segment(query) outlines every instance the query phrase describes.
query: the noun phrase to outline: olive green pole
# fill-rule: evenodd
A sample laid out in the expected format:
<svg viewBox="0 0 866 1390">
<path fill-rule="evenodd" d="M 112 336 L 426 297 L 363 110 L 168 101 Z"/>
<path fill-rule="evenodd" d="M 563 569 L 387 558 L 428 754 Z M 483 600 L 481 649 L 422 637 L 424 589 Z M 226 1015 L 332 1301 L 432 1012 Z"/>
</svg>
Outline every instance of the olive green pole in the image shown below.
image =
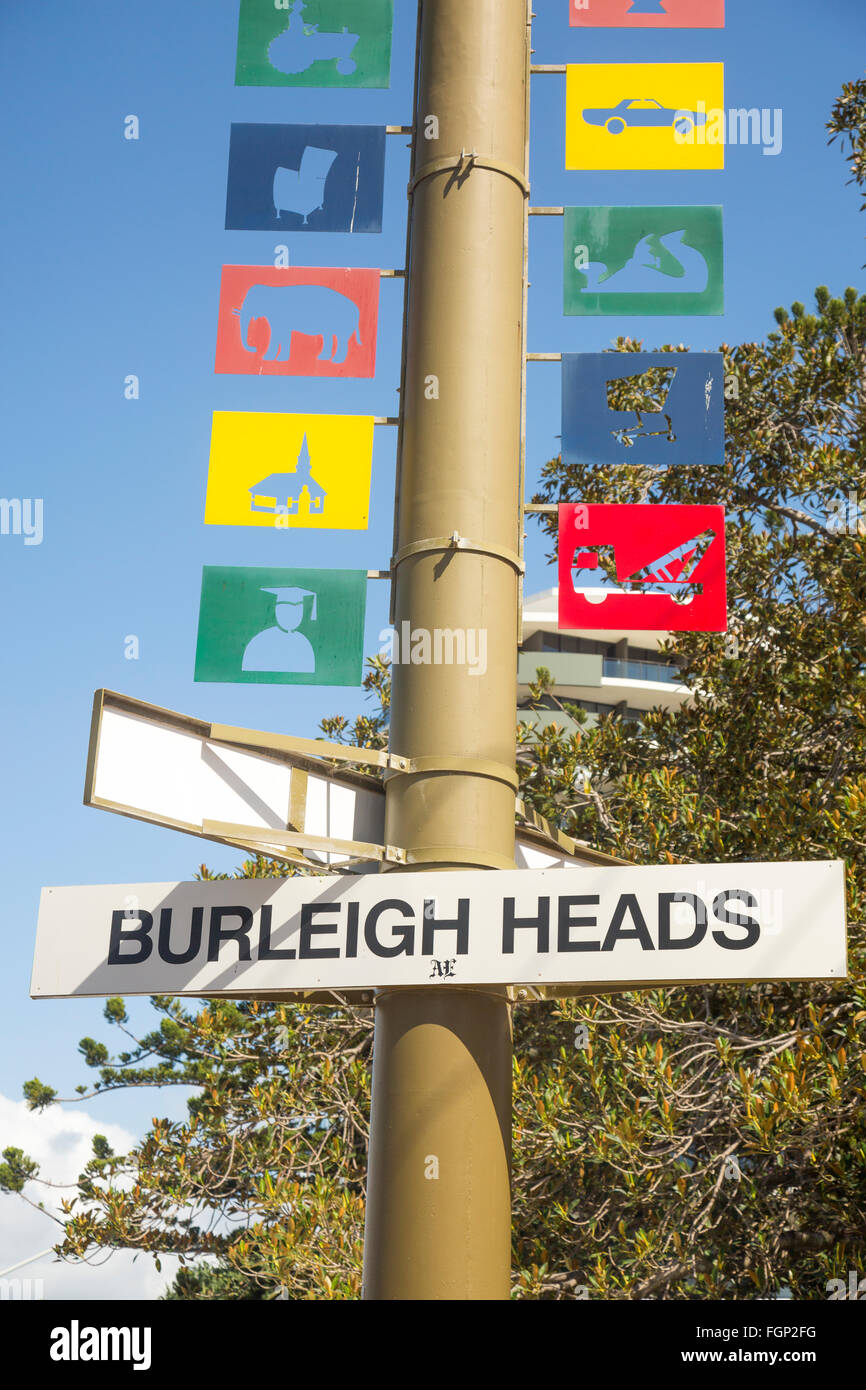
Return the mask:
<svg viewBox="0 0 866 1390">
<path fill-rule="evenodd" d="M 386 841 L 407 848 L 414 870 L 500 869 L 514 864 L 516 657 L 520 593 L 529 18 L 526 0 L 421 0 L 411 204 L 393 590 L 395 635 L 390 746 L 422 769 L 390 776 L 386 786 Z M 504 990 L 460 987 L 455 931 L 436 932 L 436 955 L 455 982 L 377 993 L 365 1252 L 365 1299 L 506 1299 L 510 1283 L 511 1035 L 508 1001 Z M 483 931 L 483 901 L 473 900 L 473 931 Z"/>
</svg>

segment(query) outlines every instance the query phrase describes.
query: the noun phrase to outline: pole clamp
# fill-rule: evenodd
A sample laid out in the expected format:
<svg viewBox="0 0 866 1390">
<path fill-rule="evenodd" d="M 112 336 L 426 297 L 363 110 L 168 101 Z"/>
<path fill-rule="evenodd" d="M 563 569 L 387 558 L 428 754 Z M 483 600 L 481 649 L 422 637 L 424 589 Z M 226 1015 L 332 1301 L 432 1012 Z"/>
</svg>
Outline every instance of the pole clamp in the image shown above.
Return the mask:
<svg viewBox="0 0 866 1390">
<path fill-rule="evenodd" d="M 466 759 L 446 757 L 422 756 L 407 760 L 407 767 L 395 768 L 385 773 L 385 783 L 396 777 L 424 773 L 438 772 L 480 776 L 501 781 L 517 792 L 519 785 L 518 775 L 513 768 L 495 761 L 483 759 Z"/>
<path fill-rule="evenodd" d="M 457 551 L 481 554 L 504 561 L 510 565 L 522 576 L 525 572 L 525 562 L 517 553 L 508 548 L 473 542 L 455 531 L 448 537 L 439 537 L 420 540 L 401 547 L 393 557 L 391 563 L 392 573 L 406 559 L 420 554 Z"/>
<path fill-rule="evenodd" d="M 514 859 L 478 848 L 446 846 L 429 846 L 404 851 L 406 856 L 402 864 L 451 863 L 473 868 L 501 870 L 506 869 L 512 870 L 516 868 Z M 383 866 L 383 872 L 389 872 L 387 864 L 396 860 L 386 860 Z"/>
<path fill-rule="evenodd" d="M 409 182 L 407 192 L 410 197 L 421 182 L 442 172 L 453 170 L 456 174 L 467 173 L 473 168 L 482 168 L 499 173 L 517 183 L 526 199 L 530 194 L 530 186 L 524 172 L 511 164 L 495 160 L 491 157 L 462 149 L 458 155 L 447 156 L 426 163 L 417 171 Z"/>
</svg>

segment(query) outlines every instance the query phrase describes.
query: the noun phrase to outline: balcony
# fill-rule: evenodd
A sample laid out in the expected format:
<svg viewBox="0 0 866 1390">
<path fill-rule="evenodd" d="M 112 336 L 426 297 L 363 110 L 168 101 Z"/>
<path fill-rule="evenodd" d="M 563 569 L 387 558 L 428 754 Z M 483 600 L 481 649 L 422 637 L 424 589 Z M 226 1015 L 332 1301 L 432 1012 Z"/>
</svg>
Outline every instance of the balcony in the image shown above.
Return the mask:
<svg viewBox="0 0 866 1390">
<path fill-rule="evenodd" d="M 603 663 L 603 676 L 632 681 L 646 681 L 659 682 L 677 685 L 681 683 L 679 668 L 675 665 L 644 661 L 614 659 L 604 658 Z"/>
<path fill-rule="evenodd" d="M 609 658 L 593 654 L 539 650 L 520 652 L 518 659 L 518 686 L 527 687 L 534 679 L 538 667 L 547 667 L 556 686 L 559 690 L 597 688 L 601 686 L 603 677 L 633 682 L 647 682 L 662 683 L 674 686 L 681 684 L 680 669 L 674 664 L 651 661 Z"/>
<path fill-rule="evenodd" d="M 518 686 L 525 687 L 535 681 L 537 668 L 543 667 L 549 671 L 558 690 L 596 688 L 601 687 L 603 658 L 599 655 L 550 651 L 530 651 L 518 653 Z"/>
</svg>

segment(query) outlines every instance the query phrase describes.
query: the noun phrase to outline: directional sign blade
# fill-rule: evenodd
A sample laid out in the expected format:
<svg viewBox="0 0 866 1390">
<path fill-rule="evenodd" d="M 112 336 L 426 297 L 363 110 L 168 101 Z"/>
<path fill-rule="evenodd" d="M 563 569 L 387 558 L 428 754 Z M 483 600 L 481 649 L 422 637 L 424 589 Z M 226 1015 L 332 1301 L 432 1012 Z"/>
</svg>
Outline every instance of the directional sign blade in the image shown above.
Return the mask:
<svg viewBox="0 0 866 1390">
<path fill-rule="evenodd" d="M 271 747 L 256 746 L 254 731 L 230 730 L 102 689 L 95 694 L 84 804 L 285 860 L 332 865 L 346 862 L 348 855 L 311 850 L 301 852 L 267 840 L 267 831 L 293 831 L 319 838 L 381 843 L 384 825 L 384 790 L 381 782 L 345 767 L 337 772 L 323 758 L 309 755 L 310 740 L 274 739 Z M 249 831 L 249 835 L 205 833 L 205 823 L 234 823 Z"/>
<path fill-rule="evenodd" d="M 241 0 L 240 9 L 236 85 L 347 87 L 387 87 L 389 83 L 394 0 L 280 0 Z"/>
<path fill-rule="evenodd" d="M 378 270 L 316 267 L 226 266 L 222 270 L 215 370 L 219 373 L 236 374 L 348 377 L 374 377 L 375 371 L 380 275 Z"/>
<path fill-rule="evenodd" d="M 218 682 L 311 685 L 361 685 L 367 571 L 204 566 L 195 671 L 197 682 Z"/>
<path fill-rule="evenodd" d="M 579 876 L 554 869 L 295 878 L 46 888 L 42 895 L 31 993 L 35 997 L 240 994 L 311 989 L 334 990 L 429 984 L 579 984 L 606 987 L 626 980 L 641 989 L 664 984 L 776 980 L 843 979 L 847 971 L 843 863 L 757 863 L 584 869 Z"/>
<path fill-rule="evenodd" d="M 606 504 L 562 504 L 559 509 L 559 626 L 563 631 L 583 628 L 655 631 L 727 631 L 724 510 L 722 506 L 702 505 Z"/>
<path fill-rule="evenodd" d="M 720 170 L 724 168 L 726 128 L 724 89 L 724 65 L 720 63 L 585 63 L 568 65 L 566 105 L 566 168 L 578 170 Z"/>
<path fill-rule="evenodd" d="M 289 860 L 315 868 L 348 864 L 361 872 L 374 872 L 384 857 L 385 783 L 357 768 L 411 767 L 411 761 L 379 751 L 207 722 L 107 690 L 97 690 L 94 699 L 84 804 L 281 860 Z M 562 833 L 518 799 L 515 860 L 519 868 L 624 863 Z"/>
<path fill-rule="evenodd" d="M 231 126 L 225 229 L 303 232 L 379 233 L 382 227 L 386 132 L 382 126 L 290 125 L 238 123 Z"/>
<path fill-rule="evenodd" d="M 724 458 L 724 357 L 717 353 L 652 353 L 608 352 L 562 355 L 562 458 L 568 464 L 722 465 Z"/>
<path fill-rule="evenodd" d="M 265 412 L 222 412 L 214 412 L 205 516 L 206 524 L 246 526 L 280 530 L 295 529 L 366 529 L 368 524 L 374 429 L 374 417 L 295 415 Z"/>
<path fill-rule="evenodd" d="M 725 0 L 570 0 L 570 23 L 574 27 L 652 28 L 723 28 L 725 24 Z"/>
<path fill-rule="evenodd" d="M 722 207 L 712 206 L 593 206 L 566 208 L 564 218 L 564 312 L 568 315 L 719 315 L 724 312 Z"/>
</svg>

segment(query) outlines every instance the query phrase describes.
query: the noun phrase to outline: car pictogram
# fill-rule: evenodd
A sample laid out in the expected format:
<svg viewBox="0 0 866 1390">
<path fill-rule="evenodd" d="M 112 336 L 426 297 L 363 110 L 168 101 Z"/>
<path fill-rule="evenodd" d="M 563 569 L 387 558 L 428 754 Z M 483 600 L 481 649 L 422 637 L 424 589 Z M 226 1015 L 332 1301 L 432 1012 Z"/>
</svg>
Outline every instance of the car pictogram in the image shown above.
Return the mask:
<svg viewBox="0 0 866 1390">
<path fill-rule="evenodd" d="M 682 136 L 688 135 L 695 127 L 706 123 L 707 113 L 670 108 L 651 98 L 626 98 L 616 106 L 605 108 L 587 108 L 582 111 L 583 118 L 588 124 L 605 127 L 610 134 L 620 134 L 627 128 L 658 128 L 671 127 Z"/>
</svg>

